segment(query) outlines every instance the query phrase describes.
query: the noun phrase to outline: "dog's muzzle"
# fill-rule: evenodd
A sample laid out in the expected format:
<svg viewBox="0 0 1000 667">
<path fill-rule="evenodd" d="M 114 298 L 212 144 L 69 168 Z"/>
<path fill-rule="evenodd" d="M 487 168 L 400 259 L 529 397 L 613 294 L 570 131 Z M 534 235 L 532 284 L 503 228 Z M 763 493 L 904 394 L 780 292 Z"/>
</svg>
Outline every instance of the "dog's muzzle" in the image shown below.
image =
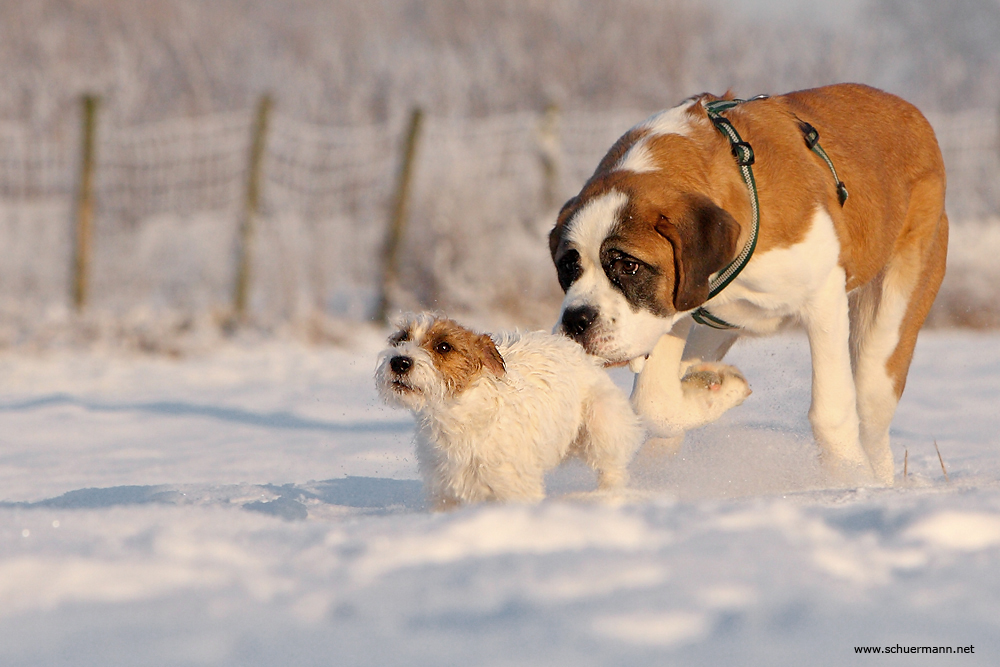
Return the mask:
<svg viewBox="0 0 1000 667">
<path fill-rule="evenodd" d="M 388 366 L 391 372 L 386 378 L 389 387 L 397 394 L 402 394 L 419 393 L 415 387 L 407 379 L 410 371 L 414 366 L 414 360 L 410 357 L 402 355 L 397 355 L 390 358 L 388 362 Z"/>
<path fill-rule="evenodd" d="M 565 333 L 580 343 L 591 326 L 597 319 L 599 314 L 596 308 L 589 306 L 584 306 L 568 309 L 564 312 L 562 320 L 562 327 Z"/>
<path fill-rule="evenodd" d="M 402 356 L 396 356 L 390 359 L 389 365 L 392 371 L 398 375 L 404 375 L 413 367 L 413 362 L 410 357 Z"/>
</svg>

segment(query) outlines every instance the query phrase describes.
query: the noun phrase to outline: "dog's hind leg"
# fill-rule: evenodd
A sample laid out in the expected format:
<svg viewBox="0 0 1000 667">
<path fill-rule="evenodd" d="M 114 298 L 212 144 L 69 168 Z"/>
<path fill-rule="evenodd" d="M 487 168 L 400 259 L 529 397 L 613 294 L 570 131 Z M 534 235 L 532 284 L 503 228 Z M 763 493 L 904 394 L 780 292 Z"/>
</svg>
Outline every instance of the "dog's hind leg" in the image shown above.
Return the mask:
<svg viewBox="0 0 1000 667">
<path fill-rule="evenodd" d="M 851 294 L 851 349 L 857 395 L 861 442 L 878 480 L 887 485 L 893 484 L 894 467 L 889 438 L 889 428 L 898 402 L 902 394 L 918 333 L 929 311 L 944 275 L 948 236 L 947 219 L 941 209 L 943 194 L 930 183 L 930 188 L 915 188 L 903 233 L 911 242 L 901 246 L 878 277 Z"/>
</svg>

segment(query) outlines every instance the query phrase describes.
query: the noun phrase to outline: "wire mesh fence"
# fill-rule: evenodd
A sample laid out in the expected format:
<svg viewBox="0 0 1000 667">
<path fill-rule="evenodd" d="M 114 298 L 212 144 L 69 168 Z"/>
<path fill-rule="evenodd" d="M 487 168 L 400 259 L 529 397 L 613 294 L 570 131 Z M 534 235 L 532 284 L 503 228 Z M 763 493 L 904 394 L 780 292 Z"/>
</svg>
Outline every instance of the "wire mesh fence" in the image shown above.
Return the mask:
<svg viewBox="0 0 1000 667">
<path fill-rule="evenodd" d="M 951 218 L 957 220 L 976 220 L 998 216 L 1000 210 L 1000 112 L 988 110 L 971 110 L 950 114 L 927 114 L 934 128 L 945 160 L 948 178 L 947 208 Z"/>
<path fill-rule="evenodd" d="M 116 128 L 105 122 L 98 130 L 97 198 L 99 215 L 107 219 L 134 223 L 159 214 L 189 215 L 202 211 L 229 211 L 237 209 L 240 203 L 247 161 L 251 114 L 247 112 L 189 118 L 128 128 Z"/>
<path fill-rule="evenodd" d="M 539 310 L 559 297 L 547 256 L 546 234 L 554 222 L 555 207 L 580 186 L 615 139 L 649 114 L 641 111 L 556 114 L 553 110 L 473 119 L 429 118 L 417 154 L 408 228 L 401 257 L 398 306 L 505 310 L 516 320 L 538 323 L 547 317 Z M 122 128 L 102 119 L 97 128 L 95 193 L 96 214 L 91 305 L 117 314 L 137 309 L 197 312 L 225 309 L 231 297 L 235 267 L 237 225 L 246 192 L 253 112 L 249 110 Z M 262 170 L 262 197 L 252 259 L 250 310 L 259 321 L 281 322 L 315 311 L 356 318 L 369 316 L 378 286 L 378 259 L 387 224 L 399 160 L 403 123 L 353 127 L 320 127 L 277 112 L 270 121 Z M 79 180 L 79 130 L 43 135 L 26 126 L 0 124 L 0 307 L 4 318 L 14 311 L 30 318 L 69 303 L 73 205 Z M 972 110 L 954 115 L 931 114 L 948 168 L 948 204 L 951 220 L 984 220 L 1000 214 L 1000 114 Z"/>
<path fill-rule="evenodd" d="M 33 200 L 69 194 L 74 174 L 73 165 L 75 144 L 71 144 L 62 137 L 44 134 L 33 128 L 14 124 L 0 124 L 0 199 L 10 202 Z"/>
</svg>

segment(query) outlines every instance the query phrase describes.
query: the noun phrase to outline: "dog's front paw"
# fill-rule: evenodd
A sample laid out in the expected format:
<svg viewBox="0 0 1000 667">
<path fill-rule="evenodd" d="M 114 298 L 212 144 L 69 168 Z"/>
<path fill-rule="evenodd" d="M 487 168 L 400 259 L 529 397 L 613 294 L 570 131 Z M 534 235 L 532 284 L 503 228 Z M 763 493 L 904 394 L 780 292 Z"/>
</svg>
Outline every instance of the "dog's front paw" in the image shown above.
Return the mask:
<svg viewBox="0 0 1000 667">
<path fill-rule="evenodd" d="M 681 381 L 682 388 L 686 397 L 699 397 L 714 407 L 720 408 L 724 411 L 739 405 L 752 393 L 747 381 L 740 371 L 733 366 L 715 362 L 698 362 L 688 367 Z"/>
</svg>

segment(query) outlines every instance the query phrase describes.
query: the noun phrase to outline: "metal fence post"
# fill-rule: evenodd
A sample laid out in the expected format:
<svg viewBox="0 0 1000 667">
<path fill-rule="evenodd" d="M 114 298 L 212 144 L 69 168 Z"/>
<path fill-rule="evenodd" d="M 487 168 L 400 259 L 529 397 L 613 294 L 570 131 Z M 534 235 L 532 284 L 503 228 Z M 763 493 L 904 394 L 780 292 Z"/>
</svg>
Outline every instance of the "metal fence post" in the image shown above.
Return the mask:
<svg viewBox="0 0 1000 667">
<path fill-rule="evenodd" d="M 414 107 L 411 113 L 409 125 L 403 144 L 402 155 L 390 217 L 386 241 L 383 248 L 379 300 L 373 321 L 380 323 L 387 322 L 390 297 L 390 292 L 397 282 L 397 271 L 398 251 L 404 235 L 407 219 L 409 200 L 414 169 L 413 168 L 423 120 L 423 110 L 419 107 Z"/>
<path fill-rule="evenodd" d="M 252 242 L 260 205 L 261 179 L 262 167 L 265 151 L 269 118 L 273 103 L 272 97 L 266 94 L 261 96 L 257 106 L 254 124 L 252 130 L 243 213 L 238 231 L 237 263 L 233 299 L 233 316 L 238 321 L 245 321 L 251 274 L 251 260 Z"/>
<path fill-rule="evenodd" d="M 74 306 L 77 312 L 82 312 L 87 304 L 89 294 L 92 251 L 94 208 L 94 174 L 96 163 L 96 128 L 99 99 L 96 95 L 86 94 L 81 97 L 82 117 L 82 127 L 80 168 L 76 207 L 75 250 L 73 272 L 72 297 Z"/>
</svg>

